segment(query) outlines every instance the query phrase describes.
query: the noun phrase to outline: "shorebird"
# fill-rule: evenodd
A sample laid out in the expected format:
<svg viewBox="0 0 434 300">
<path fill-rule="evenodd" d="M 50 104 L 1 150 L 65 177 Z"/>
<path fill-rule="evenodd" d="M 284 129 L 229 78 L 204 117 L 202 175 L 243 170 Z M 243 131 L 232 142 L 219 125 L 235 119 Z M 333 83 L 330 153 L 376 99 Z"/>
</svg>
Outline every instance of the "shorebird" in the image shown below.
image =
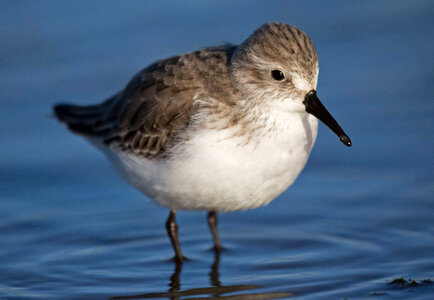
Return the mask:
<svg viewBox="0 0 434 300">
<path fill-rule="evenodd" d="M 261 26 L 241 44 L 212 47 L 158 61 L 137 73 L 124 89 L 100 104 L 88 106 L 61 104 L 54 106 L 55 116 L 73 132 L 81 135 L 103 151 L 123 178 L 157 203 L 170 209 L 166 227 L 178 262 L 184 259 L 178 237 L 178 227 L 175 220 L 176 212 L 180 210 L 208 210 L 208 220 L 216 251 L 221 248 L 217 227 L 217 212 L 224 212 L 256 208 L 267 204 L 290 186 L 304 167 L 313 147 L 317 134 L 318 119 L 330 128 L 345 146 L 351 146 L 351 140 L 318 99 L 316 90 L 319 67 L 316 49 L 307 34 L 293 26 L 281 23 L 269 23 Z"/>
</svg>

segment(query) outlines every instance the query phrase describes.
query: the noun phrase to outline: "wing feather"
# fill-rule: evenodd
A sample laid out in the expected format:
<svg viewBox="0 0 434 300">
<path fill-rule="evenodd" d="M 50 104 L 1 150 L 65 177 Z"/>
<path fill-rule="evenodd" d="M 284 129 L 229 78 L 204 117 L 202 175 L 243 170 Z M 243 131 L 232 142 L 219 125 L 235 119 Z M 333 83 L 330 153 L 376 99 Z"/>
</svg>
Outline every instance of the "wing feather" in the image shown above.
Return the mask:
<svg viewBox="0 0 434 300">
<path fill-rule="evenodd" d="M 195 94 L 212 94 L 212 90 L 230 90 L 227 66 L 235 47 L 231 46 L 223 47 L 210 48 L 188 54 L 174 57 L 154 63 L 137 74 L 129 83 L 124 90 L 101 104 L 89 106 L 57 105 L 54 109 L 56 115 L 60 121 L 65 122 L 72 131 L 97 138 L 106 144 L 124 151 L 129 151 L 150 158 L 163 155 L 168 144 L 180 131 L 187 126 L 195 109 L 194 104 Z M 230 97 L 226 96 L 220 101 L 224 101 Z"/>
</svg>

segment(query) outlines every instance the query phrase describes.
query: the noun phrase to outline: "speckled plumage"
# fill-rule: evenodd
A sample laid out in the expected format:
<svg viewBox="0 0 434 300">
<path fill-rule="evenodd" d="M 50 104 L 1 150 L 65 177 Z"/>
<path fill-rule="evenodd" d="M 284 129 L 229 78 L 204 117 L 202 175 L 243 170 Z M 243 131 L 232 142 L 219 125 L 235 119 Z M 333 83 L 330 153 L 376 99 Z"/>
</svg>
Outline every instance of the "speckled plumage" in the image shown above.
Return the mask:
<svg viewBox="0 0 434 300">
<path fill-rule="evenodd" d="M 187 126 L 199 107 L 214 115 L 206 126 L 225 127 L 240 123 L 238 135 L 253 134 L 256 128 L 255 119 L 258 114 L 251 114 L 254 106 L 261 105 L 260 100 L 267 98 L 258 96 L 250 89 L 255 89 L 272 97 L 276 90 L 268 91 L 268 80 L 264 80 L 269 74 L 268 69 L 278 66 L 284 68 L 290 73 L 302 72 L 303 76 L 312 86 L 315 82 L 318 68 L 318 60 L 314 46 L 306 34 L 294 27 L 279 23 L 271 23 L 261 27 L 239 47 L 229 45 L 220 47 L 206 48 L 202 50 L 177 56 L 157 62 L 139 72 L 121 92 L 99 105 L 88 106 L 60 105 L 56 107 L 56 114 L 61 121 L 65 122 L 72 131 L 89 136 L 117 149 L 148 158 L 165 157 L 167 146 L 172 146 L 171 141 Z M 298 90 L 289 81 L 287 86 L 278 85 L 274 87 L 286 96 L 289 90 L 295 94 Z M 266 72 L 257 72 L 263 68 Z M 222 117 L 227 123 L 221 122 Z"/>
<path fill-rule="evenodd" d="M 129 83 L 124 90 L 100 105 L 80 107 L 68 105 L 61 105 L 56 107 L 56 113 L 60 120 L 65 122 L 72 131 L 96 138 L 111 147 L 145 157 L 150 158 L 158 157 L 164 154 L 166 144 L 178 134 L 189 123 L 191 115 L 198 109 L 194 105 L 194 100 L 202 95 L 216 99 L 228 106 L 233 105 L 233 97 L 228 75 L 228 63 L 235 47 L 230 46 L 205 49 L 156 62 L 138 73 Z"/>
</svg>

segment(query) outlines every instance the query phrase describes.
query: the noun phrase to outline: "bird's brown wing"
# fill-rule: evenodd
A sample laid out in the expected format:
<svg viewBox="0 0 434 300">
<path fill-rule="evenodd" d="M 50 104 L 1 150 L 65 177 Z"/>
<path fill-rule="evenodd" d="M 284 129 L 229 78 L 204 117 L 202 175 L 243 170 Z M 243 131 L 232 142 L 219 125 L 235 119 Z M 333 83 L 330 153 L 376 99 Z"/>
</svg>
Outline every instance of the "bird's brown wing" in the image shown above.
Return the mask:
<svg viewBox="0 0 434 300">
<path fill-rule="evenodd" d="M 71 130 L 77 133 L 97 138 L 106 144 L 124 151 L 130 151 L 149 158 L 163 155 L 168 142 L 181 130 L 187 126 L 194 111 L 194 97 L 199 93 L 203 93 L 210 88 L 206 86 L 209 81 L 208 75 L 214 73 L 214 79 L 218 70 L 218 77 L 227 76 L 227 62 L 234 48 L 220 47 L 196 52 L 163 60 L 153 64 L 140 72 L 134 77 L 123 91 L 99 105 L 87 106 L 57 105 L 54 110 L 59 120 L 66 123 Z"/>
</svg>

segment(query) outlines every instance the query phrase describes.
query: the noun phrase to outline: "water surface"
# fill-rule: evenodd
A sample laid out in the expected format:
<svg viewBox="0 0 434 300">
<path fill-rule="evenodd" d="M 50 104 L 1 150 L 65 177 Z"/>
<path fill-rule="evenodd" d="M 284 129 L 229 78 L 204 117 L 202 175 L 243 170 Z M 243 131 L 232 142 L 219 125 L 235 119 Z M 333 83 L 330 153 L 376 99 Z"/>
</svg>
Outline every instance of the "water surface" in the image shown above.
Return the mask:
<svg viewBox="0 0 434 300">
<path fill-rule="evenodd" d="M 434 5 L 433 1 L 190 1 L 185 3 L 128 1 L 1 1 L 0 10 L 0 299 L 107 299 L 150 298 L 183 299 L 197 298 L 256 299 L 286 298 L 305 299 L 433 299 L 433 284 L 425 280 L 434 278 L 434 240 L 433 101 Z M 80 138 L 69 133 L 51 117 L 51 106 L 56 102 L 95 103 L 122 89 L 134 73 L 157 59 L 211 45 L 241 42 L 261 23 L 279 21 L 296 25 L 308 33 L 316 45 L 320 60 L 319 96 L 352 139 L 354 147 L 346 149 L 325 126 L 320 126 L 318 139 L 306 168 L 292 187 L 265 208 L 220 215 L 219 226 L 224 249 L 218 256 L 213 252 L 204 212 L 179 212 L 178 219 L 183 250 L 189 260 L 180 267 L 171 262 L 172 250 L 163 225 L 169 211 L 158 206 L 119 179 L 101 154 Z M 400 277 L 415 280 L 418 284 L 390 283 Z"/>
</svg>

